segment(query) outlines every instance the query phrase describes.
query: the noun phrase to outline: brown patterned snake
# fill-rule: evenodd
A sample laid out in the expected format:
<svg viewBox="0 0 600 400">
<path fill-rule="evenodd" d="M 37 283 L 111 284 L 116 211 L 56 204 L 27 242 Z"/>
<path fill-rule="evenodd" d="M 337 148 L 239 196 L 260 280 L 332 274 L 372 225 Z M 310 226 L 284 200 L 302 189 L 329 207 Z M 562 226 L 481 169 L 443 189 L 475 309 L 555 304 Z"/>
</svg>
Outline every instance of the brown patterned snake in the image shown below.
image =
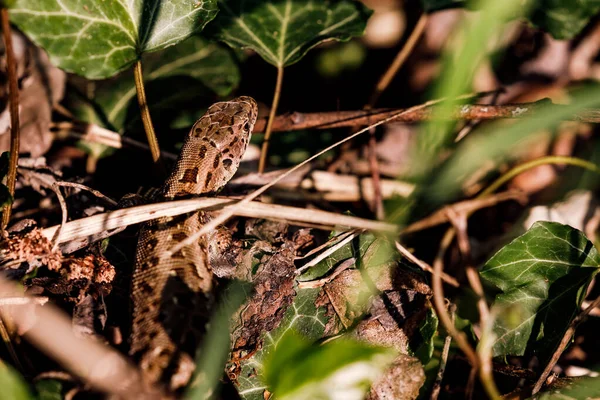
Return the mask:
<svg viewBox="0 0 600 400">
<path fill-rule="evenodd" d="M 144 225 L 139 236 L 132 282 L 133 317 L 130 354 L 137 356 L 144 378 L 151 383 L 165 383 L 169 390 L 174 390 L 187 384 L 194 368 L 194 348 L 210 316 L 213 294 L 213 273 L 209 262 L 223 246 L 222 242 L 216 239 L 217 231 L 210 238 L 205 237 L 173 254 L 168 250 L 198 230 L 209 218 L 203 211 L 175 217 L 161 218 Z M 215 195 L 233 176 L 247 147 L 257 114 L 257 104 L 251 97 L 239 97 L 230 101 L 213 104 L 194 125 L 185 140 L 174 169 L 162 187 L 161 194 L 165 200 L 186 196 Z"/>
</svg>

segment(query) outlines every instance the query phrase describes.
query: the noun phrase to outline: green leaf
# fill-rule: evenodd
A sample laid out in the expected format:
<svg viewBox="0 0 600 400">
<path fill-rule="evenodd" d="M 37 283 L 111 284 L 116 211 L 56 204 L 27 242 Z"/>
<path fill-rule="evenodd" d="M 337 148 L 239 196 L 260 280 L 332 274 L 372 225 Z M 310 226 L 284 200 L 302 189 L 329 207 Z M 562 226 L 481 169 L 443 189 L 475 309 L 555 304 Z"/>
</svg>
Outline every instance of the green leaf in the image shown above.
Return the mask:
<svg viewBox="0 0 600 400">
<path fill-rule="evenodd" d="M 62 392 L 63 386 L 62 382 L 54 379 L 42 379 L 35 382 L 35 387 L 37 391 L 37 400 L 62 400 L 63 398 Z"/>
<path fill-rule="evenodd" d="M 411 338 L 410 346 L 414 354 L 424 365 L 428 363 L 432 357 L 435 345 L 435 341 L 434 340 L 437 334 L 439 322 L 437 315 L 432 308 L 428 308 L 425 318 L 418 329 L 418 334 L 415 334 L 413 338 Z"/>
<path fill-rule="evenodd" d="M 146 55 L 142 58 L 146 91 L 150 109 L 153 115 L 160 113 L 162 119 L 168 117 L 169 121 L 177 118 L 188 117 L 190 125 L 198 118 L 202 107 L 210 103 L 214 93 L 220 96 L 226 96 L 239 84 L 240 78 L 239 68 L 231 52 L 227 49 L 198 35 L 195 35 L 183 42 L 158 53 Z M 119 76 L 116 80 L 107 81 L 97 89 L 95 100 L 104 112 L 107 120 L 118 130 L 126 129 L 139 120 L 139 110 L 132 73 L 129 71 Z M 199 103 L 204 96 L 204 103 Z M 164 126 L 164 121 L 157 121 Z"/>
<path fill-rule="evenodd" d="M 264 359 L 274 350 L 285 333 L 291 330 L 301 333 L 305 339 L 313 341 L 322 337 L 327 320 L 324 308 L 314 306 L 320 289 L 297 289 L 297 294 L 291 306 L 287 309 L 281 322 L 277 328 L 263 334 L 263 347 L 251 357 L 241 362 L 241 370 L 236 383 L 240 395 L 243 399 L 252 400 L 264 400 L 263 393 L 267 388 L 262 379 Z"/>
<path fill-rule="evenodd" d="M 257 52 L 264 60 L 277 67 L 288 66 L 300 60 L 310 49 L 326 40 L 346 41 L 352 37 L 362 35 L 371 11 L 359 2 L 350 0 L 219 0 L 220 13 L 207 29 L 211 34 L 235 48 L 249 48 Z"/>
<path fill-rule="evenodd" d="M 345 339 L 340 339 L 321 345 L 316 345 L 298 335 L 293 331 L 289 331 L 281 337 L 275 349 L 265 361 L 265 380 L 270 389 L 278 399 L 336 399 L 340 398 L 360 400 L 393 359 L 395 355 L 391 349 L 370 346 L 361 342 Z"/>
<path fill-rule="evenodd" d="M 554 37 L 558 39 L 570 39 L 577 35 L 600 10 L 600 2 L 597 0 L 580 0 L 576 1 L 570 0 L 538 0 L 534 9 L 530 17 L 531 22 L 538 27 L 548 32 Z"/>
<path fill-rule="evenodd" d="M 493 347 L 495 355 L 521 355 L 531 352 L 539 354 L 542 360 L 553 352 L 572 320 L 578 312 L 588 285 L 598 270 L 600 263 L 600 256 L 594 246 L 583 233 L 567 225 L 549 222 L 537 222 L 527 232 L 504 247 L 489 260 L 481 270 L 481 276 L 487 281 L 498 287 L 503 292 L 496 297 L 494 304 L 501 317 L 496 320 L 494 331 L 497 337 Z"/>
<path fill-rule="evenodd" d="M 48 52 L 52 63 L 66 70 L 91 78 L 103 78 L 111 76 L 133 64 L 143 53 L 160 50 L 180 42 L 203 28 L 217 13 L 216 0 L 170 1 L 148 0 L 81 1 L 77 0 L 18 0 L 11 10 L 11 20 L 34 41 Z"/>
<path fill-rule="evenodd" d="M 24 380 L 17 372 L 3 364 L 0 367 L 0 388 L 2 388 L 2 398 L 5 398 L 13 400 L 28 400 L 33 398 L 30 393 Z"/>
</svg>

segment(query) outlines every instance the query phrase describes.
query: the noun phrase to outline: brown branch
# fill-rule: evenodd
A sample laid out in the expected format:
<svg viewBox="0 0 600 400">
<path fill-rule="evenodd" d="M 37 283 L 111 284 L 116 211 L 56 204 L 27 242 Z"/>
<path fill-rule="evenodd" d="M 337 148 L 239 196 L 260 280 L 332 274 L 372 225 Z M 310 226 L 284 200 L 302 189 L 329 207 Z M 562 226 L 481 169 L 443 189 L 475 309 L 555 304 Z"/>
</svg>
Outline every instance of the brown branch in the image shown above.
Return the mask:
<svg viewBox="0 0 600 400">
<path fill-rule="evenodd" d="M 20 126 L 19 117 L 19 98 L 15 55 L 14 55 L 8 10 L 5 8 L 0 9 L 0 17 L 6 52 L 7 73 L 9 84 L 9 97 L 11 122 L 10 139 L 10 149 L 9 164 L 7 178 L 7 185 L 10 195 L 14 196 L 15 185 L 17 170 L 19 147 L 19 130 Z M 4 207 L 1 226 L 3 230 L 8 224 L 10 220 L 11 210 L 12 205 L 9 204 Z"/>
<path fill-rule="evenodd" d="M 402 109 L 374 109 L 372 110 L 344 111 L 309 113 L 294 112 L 278 116 L 273 121 L 272 131 L 277 132 L 310 129 L 329 129 L 336 128 L 366 126 L 383 120 L 406 110 Z M 457 106 L 446 115 L 435 115 L 439 118 L 454 120 L 481 120 L 510 119 L 535 116 L 536 112 L 542 107 L 552 107 L 559 109 L 566 106 L 551 104 L 547 101 L 502 105 L 495 105 L 469 104 Z M 393 122 L 415 123 L 430 120 L 436 109 L 435 107 L 427 107 L 409 111 L 396 118 Z M 588 109 L 573 114 L 569 119 L 582 122 L 600 123 L 600 109 Z M 264 118 L 257 121 L 253 133 L 259 133 L 264 132 L 267 120 Z"/>
</svg>

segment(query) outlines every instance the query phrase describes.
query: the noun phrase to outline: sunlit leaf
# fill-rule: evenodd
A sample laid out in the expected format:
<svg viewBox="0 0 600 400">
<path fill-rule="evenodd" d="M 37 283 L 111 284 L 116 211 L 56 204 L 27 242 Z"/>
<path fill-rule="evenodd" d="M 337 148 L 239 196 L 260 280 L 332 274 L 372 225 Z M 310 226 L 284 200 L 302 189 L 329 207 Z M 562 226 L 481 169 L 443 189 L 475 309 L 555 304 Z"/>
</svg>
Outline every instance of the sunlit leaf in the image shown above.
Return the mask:
<svg viewBox="0 0 600 400">
<path fill-rule="evenodd" d="M 11 11 L 11 20 L 25 33 L 48 52 L 52 62 L 61 68 L 91 78 L 102 78 L 111 76 L 135 62 L 143 53 L 160 50 L 180 42 L 203 28 L 217 13 L 216 0 L 173 1 L 149 0 L 80 1 L 76 0 L 17 0 Z"/>
<path fill-rule="evenodd" d="M 503 292 L 495 298 L 494 307 L 503 311 L 496 321 L 494 331 L 497 336 L 493 349 L 495 355 L 522 355 L 528 352 L 538 353 L 542 359 L 554 350 L 572 320 L 579 310 L 588 285 L 597 272 L 600 265 L 600 256 L 592 243 L 579 231 L 567 225 L 549 222 L 537 222 L 527 232 L 504 247 L 490 259 L 481 270 L 481 276 Z"/>
<path fill-rule="evenodd" d="M 313 47 L 326 40 L 348 40 L 354 36 L 362 35 L 371 12 L 358 1 L 344 0 L 220 0 L 218 4 L 220 11 L 217 17 L 207 28 L 209 32 L 232 47 L 249 48 L 257 52 L 265 60 L 275 66 L 282 67 L 290 65 L 298 61 Z"/>
</svg>

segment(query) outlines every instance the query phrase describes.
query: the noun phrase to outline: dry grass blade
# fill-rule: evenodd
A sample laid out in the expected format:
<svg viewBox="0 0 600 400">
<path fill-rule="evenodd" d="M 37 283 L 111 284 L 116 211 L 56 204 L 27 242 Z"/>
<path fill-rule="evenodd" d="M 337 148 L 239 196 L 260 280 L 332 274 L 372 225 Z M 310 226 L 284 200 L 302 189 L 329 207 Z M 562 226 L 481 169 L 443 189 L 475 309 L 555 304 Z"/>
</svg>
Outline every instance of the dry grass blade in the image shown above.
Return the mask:
<svg viewBox="0 0 600 400">
<path fill-rule="evenodd" d="M 328 248 L 320 254 L 310 261 L 301 267 L 297 269 L 296 273 L 299 274 L 317 264 L 324 259 L 343 247 L 364 232 L 356 230 L 351 232 L 346 235 L 340 240 L 336 243 Z"/>
<path fill-rule="evenodd" d="M 362 201 L 371 202 L 373 198 L 372 188 L 373 184 L 372 178 L 368 177 L 361 178 L 353 175 L 336 174 L 328 171 L 316 170 L 308 173 L 308 169 L 291 175 L 286 180 L 275 185 L 273 196 L 278 198 L 311 199 L 315 198 L 326 201 L 337 202 L 343 202 Z M 408 197 L 414 190 L 414 184 L 393 179 L 380 179 L 382 198 L 387 199 L 397 196 Z M 258 186 L 266 184 L 285 171 L 272 171 L 277 173 L 257 174 L 250 174 L 231 181 L 228 185 L 249 185 Z M 300 189 L 308 191 L 304 193 L 299 190 L 289 190 L 291 189 Z"/>
<path fill-rule="evenodd" d="M 236 200 L 225 198 L 200 198 L 195 199 L 172 201 L 134 207 L 100 214 L 70 222 L 65 224 L 61 232 L 60 243 L 65 243 L 76 240 L 86 239 L 113 230 L 165 216 L 174 216 L 203 209 L 215 210 L 231 204 Z M 364 229 L 388 233 L 395 233 L 397 229 L 396 225 L 381 222 L 323 211 L 252 202 L 237 210 L 237 215 L 252 218 L 263 218 L 286 222 L 298 225 L 308 224 L 330 229 L 336 228 L 357 229 Z M 48 238 L 52 238 L 59 226 L 53 226 L 43 230 L 43 234 Z"/>
</svg>

